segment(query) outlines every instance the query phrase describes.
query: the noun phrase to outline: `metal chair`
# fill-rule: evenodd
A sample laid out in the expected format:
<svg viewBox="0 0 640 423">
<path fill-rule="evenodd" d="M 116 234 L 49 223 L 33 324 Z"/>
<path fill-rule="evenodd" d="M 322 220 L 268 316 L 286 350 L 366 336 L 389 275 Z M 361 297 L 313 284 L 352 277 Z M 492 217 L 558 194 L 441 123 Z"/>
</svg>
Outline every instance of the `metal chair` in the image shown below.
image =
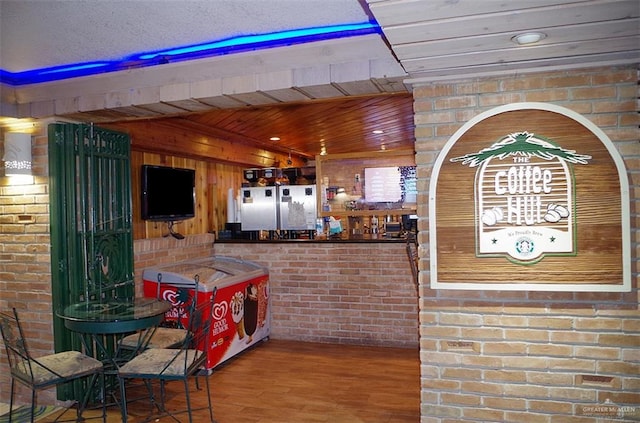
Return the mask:
<svg viewBox="0 0 640 423">
<path fill-rule="evenodd" d="M 34 423 L 34 412 L 36 404 L 36 392 L 39 390 L 89 377 L 89 384 L 83 388 L 84 392 L 83 400 L 77 407 L 75 420 L 59 420 L 71 407 L 66 408 L 55 421 L 81 421 L 85 420 L 82 414 L 95 387 L 98 380 L 102 380 L 102 392 L 104 392 L 104 385 L 103 364 L 98 360 L 77 351 L 67 351 L 36 358 L 32 357 L 27 347 L 27 342 L 19 320 L 17 311 L 14 307 L 11 313 L 0 313 L 0 329 L 4 342 L 11 374 L 11 388 L 10 409 L 13 410 L 14 390 L 16 381 L 30 388 L 32 393 L 31 400 L 30 420 Z M 102 400 L 102 420 L 106 423 L 106 406 Z M 12 421 L 11 411 L 8 422 Z"/>
<path fill-rule="evenodd" d="M 189 383 L 189 378 L 194 377 L 203 376 L 205 380 L 210 421 L 215 422 L 213 415 L 209 382 L 209 373 L 205 368 L 212 330 L 213 308 L 216 291 L 215 288 L 210 299 L 197 304 L 188 317 L 187 334 L 179 348 L 148 348 L 118 369 L 118 376 L 120 384 L 123 422 L 127 422 L 127 406 L 125 382 L 129 379 L 140 379 L 144 380 L 148 390 L 152 406 L 156 407 L 162 416 L 170 416 L 177 421 L 175 414 L 188 413 L 189 423 L 193 422 L 192 409 L 190 400 Z M 168 411 L 165 406 L 165 383 L 169 381 L 183 381 L 186 398 L 186 410 L 174 411 Z M 156 401 L 152 385 L 153 380 L 160 381 L 160 401 Z M 149 420 L 154 419 L 160 416 L 149 416 Z"/>
<path fill-rule="evenodd" d="M 179 289 L 177 293 L 170 298 L 163 298 L 161 287 L 162 274 L 158 272 L 157 279 L 157 285 L 156 298 L 159 300 L 170 301 L 172 304 L 172 309 L 167 313 L 172 319 L 166 320 L 157 327 L 148 329 L 144 331 L 131 334 L 123 338 L 120 342 L 120 347 L 127 350 L 136 351 L 146 348 L 177 348 L 182 344 L 187 334 L 186 325 L 189 314 L 196 304 L 196 298 L 199 282 L 196 278 L 193 290 L 193 296 L 189 296 L 186 289 Z"/>
</svg>

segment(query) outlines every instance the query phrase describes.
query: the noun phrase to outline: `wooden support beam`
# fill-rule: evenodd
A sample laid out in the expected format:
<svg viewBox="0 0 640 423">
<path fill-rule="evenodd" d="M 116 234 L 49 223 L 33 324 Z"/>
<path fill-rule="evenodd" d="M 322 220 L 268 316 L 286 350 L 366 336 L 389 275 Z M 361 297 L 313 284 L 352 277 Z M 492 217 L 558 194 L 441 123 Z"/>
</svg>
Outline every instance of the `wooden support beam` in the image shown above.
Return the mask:
<svg viewBox="0 0 640 423">
<path fill-rule="evenodd" d="M 105 125 L 103 127 L 127 133 L 131 136 L 131 148 L 135 151 L 162 153 L 214 162 L 226 163 L 249 167 L 303 167 L 306 163 L 303 158 L 295 156 L 289 157 L 289 154 L 247 144 L 238 139 L 231 140 L 223 139 L 191 130 L 180 125 L 164 124 L 156 121 L 152 122 L 142 122 L 139 121 Z"/>
</svg>

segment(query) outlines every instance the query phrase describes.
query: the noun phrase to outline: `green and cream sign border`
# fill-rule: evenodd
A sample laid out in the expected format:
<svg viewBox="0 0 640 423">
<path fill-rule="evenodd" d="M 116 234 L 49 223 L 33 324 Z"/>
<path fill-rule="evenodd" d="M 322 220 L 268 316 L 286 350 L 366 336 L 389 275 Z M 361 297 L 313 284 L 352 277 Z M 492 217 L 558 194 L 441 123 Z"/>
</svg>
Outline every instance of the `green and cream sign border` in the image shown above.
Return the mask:
<svg viewBox="0 0 640 423">
<path fill-rule="evenodd" d="M 629 191 L 624 163 L 612 142 L 598 127 L 582 116 L 566 108 L 544 103 L 515 103 L 496 108 L 481 114 L 469 121 L 452 136 L 436 160 L 431 178 L 429 192 L 431 287 L 438 289 L 526 290 L 553 291 L 586 291 L 629 292 L 631 279 L 630 254 Z M 603 143 L 616 165 L 620 182 L 622 202 L 623 283 L 615 285 L 591 284 L 525 283 L 507 284 L 468 283 L 464 281 L 440 282 L 438 278 L 436 207 L 436 186 L 441 167 L 451 148 L 468 130 L 483 120 L 504 112 L 526 109 L 551 111 L 573 119 L 587 128 Z M 484 149 L 448 159 L 474 169 L 476 257 L 503 257 L 515 266 L 535 266 L 547 256 L 573 256 L 577 255 L 575 185 L 572 166 L 588 166 L 591 156 L 567 149 L 542 134 L 533 133 L 517 128 Z"/>
</svg>

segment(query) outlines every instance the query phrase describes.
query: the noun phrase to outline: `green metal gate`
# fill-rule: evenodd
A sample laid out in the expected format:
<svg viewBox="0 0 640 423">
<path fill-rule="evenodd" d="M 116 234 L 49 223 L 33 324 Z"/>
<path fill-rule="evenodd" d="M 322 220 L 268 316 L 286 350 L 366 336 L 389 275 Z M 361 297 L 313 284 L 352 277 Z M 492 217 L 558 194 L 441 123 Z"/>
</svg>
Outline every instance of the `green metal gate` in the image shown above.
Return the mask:
<svg viewBox="0 0 640 423">
<path fill-rule="evenodd" d="M 89 300 L 104 300 L 134 296 L 133 236 L 132 231 L 130 149 L 129 135 L 82 124 L 55 123 L 48 126 L 49 147 L 52 295 L 54 313 L 71 304 Z M 80 336 L 66 329 L 62 320 L 57 315 L 54 319 L 54 343 L 56 352 L 81 348 Z M 59 391 L 59 396 L 63 399 L 76 398 L 72 392 Z M 105 340 L 105 345 L 112 345 L 113 340 Z"/>
</svg>

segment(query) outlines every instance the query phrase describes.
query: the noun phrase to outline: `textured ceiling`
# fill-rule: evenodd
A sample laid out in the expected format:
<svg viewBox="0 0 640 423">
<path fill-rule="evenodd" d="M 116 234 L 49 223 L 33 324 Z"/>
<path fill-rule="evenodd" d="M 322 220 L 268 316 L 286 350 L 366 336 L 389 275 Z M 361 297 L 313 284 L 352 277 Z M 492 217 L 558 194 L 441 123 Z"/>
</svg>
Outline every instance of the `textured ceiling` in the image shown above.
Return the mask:
<svg viewBox="0 0 640 423">
<path fill-rule="evenodd" d="M 276 32 L 294 29 L 370 21 L 369 17 L 358 0 L 111 0 L 107 1 L 85 0 L 10 1 L 2 0 L 0 4 L 0 68 L 10 72 L 18 72 L 66 64 L 99 60 L 120 60 L 134 53 L 162 50 L 170 47 L 194 45 L 237 36 Z"/>
</svg>

